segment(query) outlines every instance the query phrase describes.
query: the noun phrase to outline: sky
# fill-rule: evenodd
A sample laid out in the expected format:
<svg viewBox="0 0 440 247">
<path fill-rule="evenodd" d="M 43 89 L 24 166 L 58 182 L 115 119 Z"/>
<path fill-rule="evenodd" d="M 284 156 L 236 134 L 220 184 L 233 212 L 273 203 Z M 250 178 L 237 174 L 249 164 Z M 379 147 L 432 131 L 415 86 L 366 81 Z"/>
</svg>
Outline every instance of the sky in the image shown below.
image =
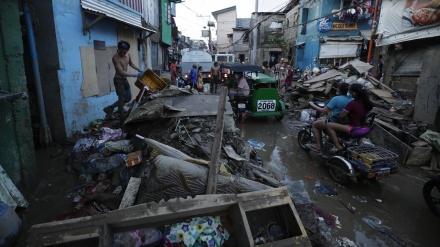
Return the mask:
<svg viewBox="0 0 440 247">
<path fill-rule="evenodd" d="M 237 8 L 237 18 L 250 18 L 252 13 L 255 12 L 255 4 L 257 0 L 185 0 L 184 2 L 176 4 L 176 15 L 175 20 L 179 30 L 182 32 L 182 35 L 187 36 L 194 40 L 205 40 L 207 43 L 207 38 L 201 37 L 201 32 L 207 25 L 208 20 L 216 22 L 211 13 L 215 11 L 234 6 Z M 258 12 L 273 12 L 279 10 L 290 2 L 289 0 L 258 0 Z M 217 26 L 211 29 L 211 33 L 213 34 L 213 40 L 216 39 L 215 35 Z"/>
</svg>

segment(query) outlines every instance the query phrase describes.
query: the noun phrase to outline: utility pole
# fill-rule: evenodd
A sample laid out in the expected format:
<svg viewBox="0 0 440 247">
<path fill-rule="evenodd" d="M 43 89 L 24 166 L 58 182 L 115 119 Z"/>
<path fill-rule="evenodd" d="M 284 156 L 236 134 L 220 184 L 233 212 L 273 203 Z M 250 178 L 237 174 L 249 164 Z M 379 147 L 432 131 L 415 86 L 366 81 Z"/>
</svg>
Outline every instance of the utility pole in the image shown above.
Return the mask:
<svg viewBox="0 0 440 247">
<path fill-rule="evenodd" d="M 257 43 L 258 33 L 257 29 L 258 17 L 258 0 L 255 0 L 255 22 L 253 28 L 253 42 L 252 57 L 252 61 L 253 65 L 257 65 Z"/>
<path fill-rule="evenodd" d="M 197 15 L 197 17 L 207 17 L 209 18 L 207 23 L 208 31 L 208 44 L 209 42 L 208 46 L 211 53 L 212 55 L 213 51 L 212 41 L 211 34 L 211 27 L 215 27 L 215 23 L 212 21 L 210 21 L 210 15 L 206 16 L 202 15 Z"/>
</svg>

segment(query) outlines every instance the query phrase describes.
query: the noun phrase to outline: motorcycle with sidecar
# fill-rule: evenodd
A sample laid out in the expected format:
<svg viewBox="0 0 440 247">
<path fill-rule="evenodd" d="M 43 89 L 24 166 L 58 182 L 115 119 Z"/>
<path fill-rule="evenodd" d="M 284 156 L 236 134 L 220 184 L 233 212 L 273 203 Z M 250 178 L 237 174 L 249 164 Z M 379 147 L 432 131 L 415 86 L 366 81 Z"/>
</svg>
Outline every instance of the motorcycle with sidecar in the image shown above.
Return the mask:
<svg viewBox="0 0 440 247">
<path fill-rule="evenodd" d="M 338 133 L 338 137 L 339 143 L 343 146 L 343 150 L 335 154 L 329 152 L 334 146 L 324 129 L 323 133 L 322 148 L 318 154 L 326 160 L 325 164 L 329 169 L 331 177 L 339 184 L 346 185 L 351 181 L 356 182 L 360 179 L 366 179 L 379 180 L 390 177 L 390 175 L 398 173 L 397 160 L 398 156 L 394 153 L 384 148 L 370 143 L 364 144 L 361 139 L 367 136 L 372 129 L 375 115 L 369 112 L 364 118 L 363 125 L 356 128 L 348 134 Z M 297 140 L 300 147 L 305 151 L 311 151 L 308 144 L 315 144 L 315 139 L 312 130 L 312 122 L 301 130 L 298 134 Z"/>
<path fill-rule="evenodd" d="M 231 101 L 231 105 L 234 112 L 234 115 L 238 121 L 242 120 L 244 116 L 249 117 L 268 117 L 272 116 L 281 121 L 286 113 L 286 108 L 284 102 L 280 99 L 277 87 L 278 83 L 275 79 L 263 73 L 264 69 L 260 66 L 232 63 L 226 63 L 221 66 L 221 73 L 227 84 L 229 89 L 236 88 L 237 81 L 233 80 L 236 73 L 242 73 L 247 81 L 250 91 L 249 95 L 238 95 Z"/>
</svg>

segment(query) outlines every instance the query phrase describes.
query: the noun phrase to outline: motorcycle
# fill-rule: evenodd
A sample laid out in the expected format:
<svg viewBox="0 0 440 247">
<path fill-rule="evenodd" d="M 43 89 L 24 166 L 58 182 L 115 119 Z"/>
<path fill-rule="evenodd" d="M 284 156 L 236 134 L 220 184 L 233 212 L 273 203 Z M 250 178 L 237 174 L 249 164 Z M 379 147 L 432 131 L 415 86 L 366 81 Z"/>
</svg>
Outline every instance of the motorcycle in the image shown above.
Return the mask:
<svg viewBox="0 0 440 247">
<path fill-rule="evenodd" d="M 357 128 L 349 134 L 338 133 L 338 137 L 339 143 L 343 146 L 343 150 L 335 154 L 331 154 L 330 151 L 334 146 L 325 130 L 323 132 L 323 144 L 319 155 L 326 160 L 325 164 L 329 169 L 331 177 L 338 183 L 344 185 L 348 184 L 351 182 L 356 182 L 360 179 L 367 179 L 378 180 L 390 177 L 390 175 L 398 173 L 398 168 L 396 159 L 398 156 L 392 152 L 381 147 L 371 144 L 363 144 L 362 139 L 373 129 L 374 114 L 370 113 L 365 117 L 363 126 Z M 312 130 L 312 123 L 308 123 L 298 134 L 297 140 L 300 147 L 307 152 L 311 151 L 307 144 L 315 144 L 315 139 Z"/>
<path fill-rule="evenodd" d="M 427 177 L 431 178 L 424 184 L 423 189 L 423 195 L 426 203 L 434 214 L 439 217 L 440 217 L 440 174 L 432 174 Z"/>
<path fill-rule="evenodd" d="M 250 100 L 250 97 L 246 95 L 236 95 L 232 101 L 231 100 L 231 105 L 233 109 L 234 115 L 237 121 L 242 121 L 244 115 L 245 117 L 246 113 L 246 112 L 248 108 Z"/>
</svg>

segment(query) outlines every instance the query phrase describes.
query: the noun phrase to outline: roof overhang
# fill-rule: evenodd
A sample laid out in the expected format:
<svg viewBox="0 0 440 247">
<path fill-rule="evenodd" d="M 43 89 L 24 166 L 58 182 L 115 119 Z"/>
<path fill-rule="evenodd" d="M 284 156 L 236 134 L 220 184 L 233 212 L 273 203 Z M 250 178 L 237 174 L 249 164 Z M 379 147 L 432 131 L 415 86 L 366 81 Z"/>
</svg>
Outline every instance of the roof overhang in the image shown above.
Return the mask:
<svg viewBox="0 0 440 247">
<path fill-rule="evenodd" d="M 95 24 L 103 18 L 107 17 L 134 27 L 143 30 L 153 32 L 157 32 L 150 28 L 144 27 L 142 24 L 142 18 L 141 14 L 135 11 L 131 11 L 123 8 L 113 3 L 105 1 L 91 0 L 81 0 L 81 4 L 82 8 L 85 12 L 97 15 L 98 17 L 94 20 L 91 23 L 87 24 L 84 16 L 83 21 L 83 28 L 84 34 Z"/>
</svg>

